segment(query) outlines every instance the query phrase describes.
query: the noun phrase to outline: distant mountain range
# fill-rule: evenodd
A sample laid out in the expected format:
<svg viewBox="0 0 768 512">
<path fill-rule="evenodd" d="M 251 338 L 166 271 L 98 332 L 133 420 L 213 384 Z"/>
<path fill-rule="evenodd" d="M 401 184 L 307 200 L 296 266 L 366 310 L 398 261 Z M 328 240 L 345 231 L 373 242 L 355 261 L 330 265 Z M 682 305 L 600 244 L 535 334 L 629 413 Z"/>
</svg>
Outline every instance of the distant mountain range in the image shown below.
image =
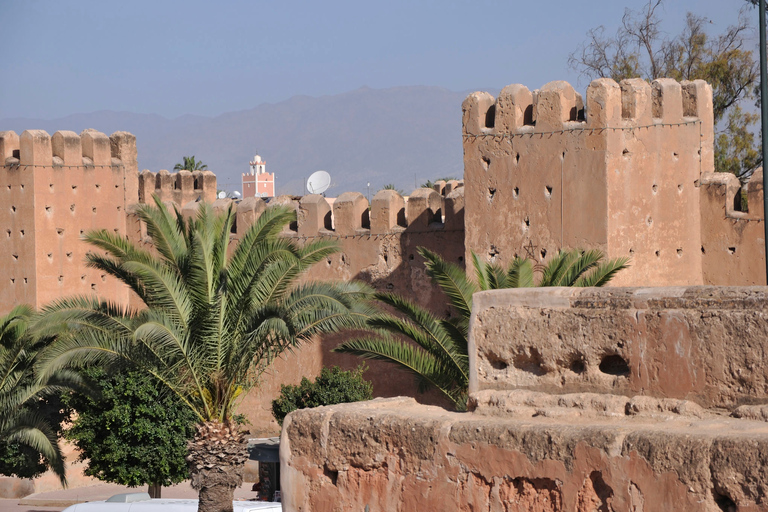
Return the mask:
<svg viewBox="0 0 768 512">
<path fill-rule="evenodd" d="M 275 172 L 278 194 L 303 194 L 305 180 L 313 171 L 326 170 L 332 175 L 332 184 L 326 195 L 333 196 L 351 190 L 366 193 L 369 182 L 371 194 L 390 183 L 406 192 L 427 180 L 448 176 L 462 177 L 461 104 L 468 92 L 455 92 L 436 87 L 413 86 L 382 89 L 363 88 L 338 95 L 317 97 L 297 96 L 276 104 L 263 104 L 251 109 L 209 117 L 189 115 L 170 120 L 157 115 L 107 111 L 73 115 L 53 120 L 14 118 L 0 120 L 0 130 L 44 129 L 52 134 L 56 130 L 80 131 L 91 127 L 107 134 L 120 130 L 129 131 L 137 136 L 139 169 L 170 169 L 185 156 L 193 155 L 217 174 L 220 187 L 230 191 L 240 190 L 241 174 L 249 170 L 248 163 L 257 152 L 267 162 L 267 172 Z"/>
</svg>

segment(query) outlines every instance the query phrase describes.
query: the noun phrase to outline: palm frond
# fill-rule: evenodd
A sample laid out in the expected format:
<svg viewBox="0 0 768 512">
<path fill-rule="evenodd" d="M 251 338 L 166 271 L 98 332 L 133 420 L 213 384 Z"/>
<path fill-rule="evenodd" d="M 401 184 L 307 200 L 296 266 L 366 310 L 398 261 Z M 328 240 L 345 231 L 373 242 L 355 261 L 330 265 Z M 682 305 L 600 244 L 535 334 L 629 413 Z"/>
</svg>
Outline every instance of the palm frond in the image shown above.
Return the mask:
<svg viewBox="0 0 768 512">
<path fill-rule="evenodd" d="M 476 286 L 468 280 L 464 271 L 456 265 L 447 262 L 435 253 L 421 246 L 418 250 L 419 254 L 426 259 L 425 265 L 429 276 L 437 283 L 448 298 L 450 303 L 458 312 L 463 317 L 468 319 L 471 315 L 472 303 L 472 294 L 477 291 Z"/>
<path fill-rule="evenodd" d="M 629 258 L 625 257 L 613 259 L 600 263 L 592 272 L 587 275 L 580 276 L 574 285 L 580 287 L 599 287 L 603 286 L 612 280 L 616 273 L 621 270 L 629 267 Z"/>
<path fill-rule="evenodd" d="M 533 266 L 530 260 L 522 258 L 515 257 L 509 266 L 503 288 L 519 288 L 534 287 L 534 273 Z"/>
<path fill-rule="evenodd" d="M 367 337 L 346 341 L 332 350 L 337 353 L 351 354 L 365 359 L 383 361 L 391 364 L 414 375 L 417 379 L 437 388 L 454 403 L 458 410 L 466 408 L 466 403 L 461 401 L 462 392 L 460 391 L 466 384 L 462 382 L 461 375 L 456 373 L 454 368 L 443 366 L 440 360 L 426 350 L 392 338 L 375 338 Z"/>
</svg>

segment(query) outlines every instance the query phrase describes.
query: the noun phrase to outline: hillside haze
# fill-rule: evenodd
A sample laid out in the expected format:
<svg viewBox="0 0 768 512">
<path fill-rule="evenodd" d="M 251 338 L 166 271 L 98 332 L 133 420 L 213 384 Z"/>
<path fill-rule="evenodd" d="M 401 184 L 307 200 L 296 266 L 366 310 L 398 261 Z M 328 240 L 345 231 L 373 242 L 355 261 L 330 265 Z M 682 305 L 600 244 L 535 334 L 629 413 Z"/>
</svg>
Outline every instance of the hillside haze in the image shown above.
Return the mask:
<svg viewBox="0 0 768 512">
<path fill-rule="evenodd" d="M 229 191 L 240 190 L 241 174 L 249 170 L 248 163 L 257 152 L 267 163 L 267 171 L 276 173 L 277 194 L 304 194 L 304 181 L 313 171 L 326 170 L 332 175 L 332 184 L 326 195 L 334 196 L 349 190 L 367 193 L 367 182 L 372 194 L 390 182 L 407 193 L 426 180 L 447 176 L 462 177 L 461 104 L 467 93 L 450 91 L 436 87 L 413 86 L 374 90 L 366 87 L 339 95 L 318 97 L 298 96 L 276 104 L 263 104 L 251 109 L 223 114 L 212 118 L 189 115 L 170 120 L 157 115 L 105 111 L 74 115 L 52 120 L 14 118 L 0 120 L 0 130 L 15 130 L 18 134 L 27 129 L 44 129 L 51 134 L 57 130 L 81 131 L 91 127 L 107 134 L 122 130 L 136 134 L 139 168 L 153 170 L 170 169 L 185 156 L 193 155 L 217 174 L 220 187 Z"/>
</svg>

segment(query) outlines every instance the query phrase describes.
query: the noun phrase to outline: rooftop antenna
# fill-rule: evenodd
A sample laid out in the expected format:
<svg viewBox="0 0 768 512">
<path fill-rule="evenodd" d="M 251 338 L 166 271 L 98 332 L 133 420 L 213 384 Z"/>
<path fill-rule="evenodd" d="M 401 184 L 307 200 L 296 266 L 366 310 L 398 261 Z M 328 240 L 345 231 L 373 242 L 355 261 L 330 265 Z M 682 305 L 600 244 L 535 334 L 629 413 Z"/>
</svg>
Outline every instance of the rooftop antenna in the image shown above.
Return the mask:
<svg viewBox="0 0 768 512">
<path fill-rule="evenodd" d="M 331 178 L 329 173 L 322 170 L 320 170 L 315 172 L 308 178 L 306 186 L 307 190 L 312 194 L 321 194 L 327 190 L 331 183 Z"/>
</svg>

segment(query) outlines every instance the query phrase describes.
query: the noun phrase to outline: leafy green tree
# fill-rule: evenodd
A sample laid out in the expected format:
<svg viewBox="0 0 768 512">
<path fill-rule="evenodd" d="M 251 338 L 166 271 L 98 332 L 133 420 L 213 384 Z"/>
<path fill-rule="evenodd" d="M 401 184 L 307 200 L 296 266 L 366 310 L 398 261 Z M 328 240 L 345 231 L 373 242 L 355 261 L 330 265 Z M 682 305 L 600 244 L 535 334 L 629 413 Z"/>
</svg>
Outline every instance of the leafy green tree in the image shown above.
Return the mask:
<svg viewBox="0 0 768 512">
<path fill-rule="evenodd" d="M 40 368 L 43 376 L 64 367 L 107 365 L 123 360 L 156 378 L 196 415 L 196 433 L 187 457 L 192 485 L 200 491 L 199 511 L 231 511 L 234 491 L 242 482 L 243 465 L 247 458 L 245 434 L 232 416 L 238 397 L 257 383 L 259 377 L 274 358 L 318 334 L 361 325 L 367 314 L 368 289 L 360 283 L 297 282 L 308 268 L 339 250 L 332 241 L 320 240 L 300 245 L 280 234 L 286 224 L 296 220 L 296 210 L 282 206 L 269 207 L 247 231 L 236 248 L 230 249 L 229 236 L 236 215 L 233 206 L 217 215 L 208 204 L 201 203 L 196 218 L 185 219 L 179 212 L 170 213 L 157 197 L 154 205 L 138 205 L 137 213 L 153 243 L 153 252 L 107 230 L 88 232 L 84 239 L 98 251 L 87 254 L 87 264 L 122 281 L 143 301 L 145 308 L 137 309 L 100 301 L 92 296 L 62 299 L 46 307 L 37 328 L 41 333 L 58 335 L 41 356 Z"/>
<path fill-rule="evenodd" d="M 666 77 L 682 80 L 704 79 L 712 86 L 714 118 L 718 133 L 715 140 L 716 170 L 735 173 L 742 180 L 748 178 L 761 161 L 754 137 L 749 137 L 749 128 L 758 118 L 738 108 L 743 101 L 752 99 L 759 76 L 758 65 L 751 51 L 746 49 L 751 26 L 742 11 L 736 24 L 728 27 L 724 33 L 713 37 L 706 30 L 709 20 L 691 13 L 687 14 L 685 29 L 677 36 L 667 37 L 661 29 L 659 10 L 662 0 L 650 0 L 640 11 L 626 10 L 620 27 L 614 36 L 607 35 L 603 25 L 587 32 L 587 41 L 569 57 L 569 65 L 588 78 L 610 77 L 617 81 L 629 78 L 643 78 L 647 80 Z"/>
<path fill-rule="evenodd" d="M 285 385 L 281 386 L 280 396 L 272 402 L 273 415 L 281 426 L 286 415 L 295 410 L 306 408 L 368 400 L 372 399 L 372 383 L 363 379 L 363 374 L 367 368 L 361 364 L 355 370 L 343 371 L 337 366 L 322 369 L 320 376 L 313 383 L 304 376 L 299 385 Z"/>
<path fill-rule="evenodd" d="M 208 166 L 200 161 L 196 160 L 194 155 L 190 157 L 183 156 L 183 163 L 177 163 L 174 167 L 174 171 L 183 170 L 194 171 L 203 170 L 207 170 Z"/>
<path fill-rule="evenodd" d="M 177 396 L 167 392 L 157 380 L 145 372 L 127 368 L 115 373 L 107 373 L 104 369 L 96 367 L 84 371 L 98 393 L 94 395 L 75 394 L 67 395 L 67 402 L 78 414 L 65 435 L 80 451 L 79 460 L 87 462 L 85 474 L 102 480 L 132 487 L 148 484 L 150 496 L 158 499 L 161 495 L 161 487 L 178 483 L 188 478 L 186 459 L 188 440 L 194 436 L 195 414 L 179 401 Z"/>
<path fill-rule="evenodd" d="M 482 262 L 473 254 L 476 283 L 461 268 L 444 260 L 438 255 L 422 247 L 418 252 L 425 260 L 428 275 L 438 284 L 458 314 L 447 318 L 441 318 L 410 301 L 395 294 L 380 293 L 375 296 L 379 301 L 395 311 L 398 315 L 385 313 L 371 317 L 366 324 L 373 334 L 347 341 L 335 348 L 335 352 L 353 354 L 364 358 L 388 362 L 414 375 L 417 379 L 420 392 L 434 387 L 442 392 L 458 410 L 465 410 L 469 377 L 468 350 L 468 335 L 473 293 L 483 290 L 540 286 L 602 286 L 608 283 L 618 271 L 627 267 L 628 258 L 621 258 L 604 261 L 604 254 L 598 250 L 584 251 L 576 250 L 562 251 L 541 268 L 541 278 L 536 282 L 534 278 L 534 264 L 528 259 L 516 258 L 506 270 L 498 265 Z"/>
<path fill-rule="evenodd" d="M 33 311 L 29 306 L 17 306 L 7 315 L 0 317 L 0 473 L 28 478 L 39 475 L 50 467 L 59 478 L 62 484 L 66 486 L 64 463 L 58 443 L 61 422 L 68 417 L 68 412 L 58 400 L 58 394 L 67 381 L 74 384 L 78 379 L 66 372 L 56 372 L 46 381 L 39 381 L 34 371 L 35 358 L 43 343 L 40 339 L 30 336 L 28 328 Z"/>
</svg>

